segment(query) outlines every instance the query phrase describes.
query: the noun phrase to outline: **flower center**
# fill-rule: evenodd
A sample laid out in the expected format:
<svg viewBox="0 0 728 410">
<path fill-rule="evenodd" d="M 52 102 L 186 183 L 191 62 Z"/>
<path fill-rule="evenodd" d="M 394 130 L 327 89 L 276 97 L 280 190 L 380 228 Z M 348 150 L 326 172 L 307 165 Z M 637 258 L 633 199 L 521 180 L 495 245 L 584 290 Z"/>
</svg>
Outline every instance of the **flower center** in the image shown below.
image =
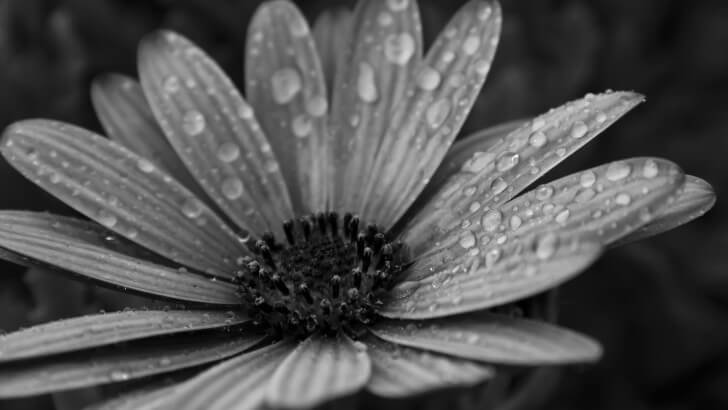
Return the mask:
<svg viewBox="0 0 728 410">
<path fill-rule="evenodd" d="M 285 221 L 283 225 L 287 243 L 279 243 L 272 234 L 266 234 L 249 247 L 256 256 L 243 258 L 242 269 L 237 272 L 237 282 L 242 304 L 257 323 L 267 326 L 273 332 L 285 335 L 305 336 L 317 330 L 332 333 L 342 330 L 353 330 L 374 320 L 376 306 L 381 304 L 380 296 L 393 285 L 395 279 L 402 269 L 399 253 L 402 244 L 390 242 L 384 232 L 372 224 L 361 230 L 359 218 L 348 213 L 342 218 L 335 212 L 328 212 Z"/>
</svg>

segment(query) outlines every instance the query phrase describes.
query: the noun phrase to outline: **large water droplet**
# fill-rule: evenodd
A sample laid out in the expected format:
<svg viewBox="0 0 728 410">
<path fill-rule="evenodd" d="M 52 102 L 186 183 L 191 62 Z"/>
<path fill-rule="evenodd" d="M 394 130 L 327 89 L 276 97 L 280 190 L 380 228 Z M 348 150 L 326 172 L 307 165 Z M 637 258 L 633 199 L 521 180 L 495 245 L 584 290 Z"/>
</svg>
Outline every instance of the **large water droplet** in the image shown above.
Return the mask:
<svg viewBox="0 0 728 410">
<path fill-rule="evenodd" d="M 628 194 L 624 193 L 621 193 L 616 196 L 615 201 L 618 205 L 625 206 L 629 205 L 631 202 L 631 198 Z"/>
<path fill-rule="evenodd" d="M 496 210 L 491 210 L 484 214 L 482 218 L 481 222 L 483 229 L 489 232 L 493 232 L 497 230 L 501 224 L 503 215 L 500 211 Z"/>
<path fill-rule="evenodd" d="M 538 258 L 543 260 L 551 258 L 555 253 L 557 249 L 558 241 L 558 237 L 552 233 L 548 233 L 538 238 L 535 251 Z"/>
<path fill-rule="evenodd" d="M 465 163 L 462 170 L 476 173 L 480 172 L 494 160 L 495 154 L 488 152 L 476 152 L 470 160 Z"/>
<path fill-rule="evenodd" d="M 653 178 L 657 176 L 659 172 L 659 169 L 657 164 L 654 160 L 650 159 L 649 159 L 644 163 L 643 170 L 643 175 L 644 177 L 649 179 Z"/>
<path fill-rule="evenodd" d="M 424 90 L 431 91 L 435 89 L 439 86 L 441 79 L 441 75 L 438 71 L 431 67 L 427 66 L 422 69 L 419 75 L 417 81 L 418 86 Z"/>
<path fill-rule="evenodd" d="M 462 234 L 460 238 L 459 243 L 463 248 L 468 249 L 474 246 L 476 241 L 474 234 L 470 231 L 467 231 Z"/>
<path fill-rule="evenodd" d="M 509 170 L 518 164 L 520 156 L 516 153 L 510 152 L 504 152 L 498 159 L 496 165 L 496 170 L 503 172 Z"/>
<path fill-rule="evenodd" d="M 494 195 L 497 195 L 503 192 L 507 187 L 508 186 L 506 182 L 501 177 L 497 177 L 492 181 L 491 186 L 491 190 Z"/>
<path fill-rule="evenodd" d="M 472 35 L 467 37 L 463 43 L 462 48 L 463 52 L 467 55 L 471 55 L 475 54 L 480 46 L 480 39 L 477 35 Z"/>
<path fill-rule="evenodd" d="M 202 205 L 196 198 L 188 198 L 183 202 L 181 210 L 186 217 L 190 218 L 194 218 L 198 217 L 202 214 L 203 210 Z"/>
<path fill-rule="evenodd" d="M 328 104 L 326 98 L 322 96 L 318 96 L 310 98 L 306 102 L 306 106 L 307 112 L 311 115 L 315 117 L 320 117 L 326 114 L 328 109 Z"/>
<path fill-rule="evenodd" d="M 309 116 L 304 115 L 300 115 L 295 117 L 291 123 L 291 128 L 294 135 L 300 138 L 306 137 L 311 133 L 312 129 L 312 122 Z"/>
<path fill-rule="evenodd" d="M 441 98 L 430 105 L 425 114 L 428 124 L 433 128 L 439 128 L 445 121 L 449 115 L 451 110 L 451 103 L 446 98 Z"/>
<path fill-rule="evenodd" d="M 155 165 L 147 159 L 141 158 L 137 161 L 137 166 L 139 170 L 145 173 L 150 173 L 154 171 L 155 169 Z"/>
<path fill-rule="evenodd" d="M 579 139 L 583 137 L 587 134 L 588 130 L 588 129 L 587 125 L 583 122 L 582 121 L 578 121 L 573 124 L 571 131 L 571 137 L 575 139 Z"/>
<path fill-rule="evenodd" d="M 625 178 L 630 175 L 631 169 L 630 165 L 624 162 L 614 162 L 607 167 L 606 174 L 606 178 L 611 181 L 617 181 Z"/>
<path fill-rule="evenodd" d="M 218 159 L 222 161 L 227 163 L 235 161 L 240 156 L 240 150 L 237 144 L 230 142 L 225 142 L 218 147 L 217 151 L 217 155 Z"/>
<path fill-rule="evenodd" d="M 357 91 L 360 98 L 364 101 L 370 103 L 376 101 L 378 97 L 378 90 L 375 81 L 373 67 L 368 63 L 364 62 L 359 65 L 359 74 L 357 82 Z"/>
<path fill-rule="evenodd" d="M 221 190 L 224 196 L 229 199 L 232 200 L 236 199 L 242 196 L 243 192 L 243 186 L 242 182 L 239 178 L 233 177 L 224 179 L 221 186 Z"/>
<path fill-rule="evenodd" d="M 109 228 L 113 228 L 117 223 L 117 216 L 105 209 L 100 209 L 97 214 L 97 220 L 100 224 L 105 226 Z"/>
<path fill-rule="evenodd" d="M 561 224 L 565 224 L 568 220 L 570 213 L 569 209 L 564 209 L 556 215 L 555 220 L 557 223 Z"/>
<path fill-rule="evenodd" d="M 590 171 L 584 171 L 580 176 L 580 185 L 585 188 L 588 188 L 592 186 L 596 181 L 596 176 L 594 172 Z"/>
<path fill-rule="evenodd" d="M 284 104 L 288 103 L 298 94 L 302 87 L 302 80 L 300 75 L 296 69 L 288 67 L 279 70 L 274 73 L 271 78 L 271 86 L 274 100 L 280 104 Z"/>
<path fill-rule="evenodd" d="M 547 140 L 547 137 L 544 132 L 540 131 L 539 131 L 532 133 L 529 138 L 529 142 L 532 146 L 537 148 L 542 146 L 546 144 Z"/>
<path fill-rule="evenodd" d="M 390 34 L 385 40 L 384 49 L 384 53 L 387 60 L 395 64 L 402 65 L 406 64 L 414 54 L 415 50 L 415 42 L 411 34 L 407 33 L 402 33 L 398 34 Z"/>
<path fill-rule="evenodd" d="M 182 125 L 184 132 L 190 136 L 194 136 L 198 135 L 203 132 L 206 126 L 206 122 L 205 118 L 201 112 L 194 110 L 189 111 L 183 116 Z"/>
</svg>

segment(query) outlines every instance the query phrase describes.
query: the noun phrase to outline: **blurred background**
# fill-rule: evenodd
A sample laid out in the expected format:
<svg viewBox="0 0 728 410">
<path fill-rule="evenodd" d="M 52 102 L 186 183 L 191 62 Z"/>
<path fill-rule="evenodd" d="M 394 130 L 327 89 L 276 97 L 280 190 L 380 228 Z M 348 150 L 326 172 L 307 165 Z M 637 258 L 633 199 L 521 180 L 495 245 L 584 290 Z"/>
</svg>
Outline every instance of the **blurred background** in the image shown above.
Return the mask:
<svg viewBox="0 0 728 410">
<path fill-rule="evenodd" d="M 464 133 L 500 122 L 534 115 L 590 92 L 617 89 L 636 90 L 648 96 L 648 100 L 550 175 L 556 176 L 620 158 L 645 155 L 664 157 L 680 164 L 687 172 L 704 178 L 715 187 L 720 202 L 705 217 L 667 234 L 608 252 L 594 267 L 562 289 L 560 301 L 561 323 L 595 337 L 605 345 L 605 359 L 595 366 L 566 369 L 543 384 L 544 409 L 720 409 L 728 407 L 728 218 L 721 201 L 728 192 L 728 176 L 725 172 L 728 138 L 728 3 L 724 0 L 679 1 L 675 0 L 503 0 L 504 31 L 493 69 Z M 89 102 L 89 83 L 97 75 L 110 70 L 135 75 L 137 42 L 143 35 L 159 27 L 175 29 L 199 44 L 217 60 L 237 84 L 242 84 L 245 27 L 259 1 L 237 0 L 0 0 L 0 128 L 25 117 L 47 117 L 75 123 L 100 131 Z M 0 262 L 0 330 L 9 331 L 27 325 L 76 314 L 143 304 L 142 300 L 39 272 Z M 0 161 L 0 209 L 11 208 L 72 212 L 14 172 L 6 163 Z M 426 42 L 430 42 L 462 1 L 420 0 Z M 0 408 L 64 408 L 64 398 L 44 397 L 28 401 L 0 402 Z M 311 21 L 324 9 L 353 6 L 351 1 L 320 0 L 297 2 Z"/>
</svg>

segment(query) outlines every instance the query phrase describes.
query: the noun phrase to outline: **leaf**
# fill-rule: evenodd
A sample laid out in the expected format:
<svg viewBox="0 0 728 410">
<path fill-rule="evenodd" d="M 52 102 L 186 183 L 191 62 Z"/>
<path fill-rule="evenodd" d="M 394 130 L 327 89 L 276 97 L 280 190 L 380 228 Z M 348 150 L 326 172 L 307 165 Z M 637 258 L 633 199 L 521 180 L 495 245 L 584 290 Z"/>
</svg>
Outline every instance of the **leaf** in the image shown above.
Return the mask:
<svg viewBox="0 0 728 410">
<path fill-rule="evenodd" d="M 184 268 L 174 269 L 125 254 L 106 246 L 116 242 L 113 236 L 99 237 L 97 230 L 89 230 L 83 221 L 75 221 L 71 218 L 58 217 L 30 212 L 10 211 L 0 211 L 0 246 L 11 251 L 98 281 L 151 295 L 186 301 L 214 304 L 233 305 L 239 302 L 235 292 L 235 286 L 228 282 L 215 280 L 187 272 Z"/>
<path fill-rule="evenodd" d="M 236 257 L 248 251 L 238 243 L 238 237 L 206 206 L 189 191 L 148 160 L 107 139 L 75 126 L 46 120 L 26 120 L 11 125 L 4 133 L 2 153 L 12 166 L 41 187 L 84 215 L 126 238 L 179 263 L 220 276 L 231 277 Z"/>
<path fill-rule="evenodd" d="M 434 42 L 415 75 L 416 80 L 410 83 L 406 98 L 394 109 L 387 133 L 371 165 L 360 212 L 362 219 L 384 226 L 390 226 L 405 212 L 425 186 L 443 159 L 463 124 L 487 76 L 499 39 L 502 18 L 499 4 L 495 1 L 472 0 L 464 5 L 451 20 Z"/>
<path fill-rule="evenodd" d="M 244 316 L 232 312 L 183 310 L 155 311 L 126 311 L 83 316 L 42 324 L 0 336 L 0 363 L 13 360 L 34 358 L 46 355 L 64 353 L 156 336 L 203 330 L 239 324 L 247 320 Z"/>
<path fill-rule="evenodd" d="M 359 342 L 354 342 L 340 332 L 335 338 L 318 335 L 311 336 L 299 344 L 296 348 L 281 364 L 274 374 L 266 391 L 266 403 L 274 408 L 313 407 L 328 400 L 353 393 L 363 388 L 370 376 L 371 364 L 364 345 Z"/>
<path fill-rule="evenodd" d="M 442 319 L 423 321 L 383 320 L 377 323 L 370 329 L 376 336 L 393 343 L 450 355 L 457 357 L 497 364 L 534 366 L 547 365 L 559 365 L 593 361 L 598 360 L 602 352 L 600 345 L 591 339 L 577 333 L 538 321 L 493 314 L 486 311 Z"/>
<path fill-rule="evenodd" d="M 246 95 L 257 112 L 263 113 L 259 120 L 269 139 L 276 156 L 280 159 L 281 170 L 292 193 L 294 208 L 297 214 L 325 210 L 329 188 L 330 176 L 325 172 L 329 162 L 327 145 L 329 101 L 322 66 L 307 22 L 296 6 L 290 1 L 279 0 L 263 3 L 253 17 L 248 29 L 246 49 Z"/>
<path fill-rule="evenodd" d="M 261 130 L 253 111 L 237 90 L 232 82 L 212 59 L 186 38 L 168 31 L 160 31 L 144 38 L 139 49 L 139 69 L 143 90 L 160 125 L 172 146 L 205 191 L 233 222 L 246 232 L 262 235 L 266 231 L 278 231 L 282 235 L 281 222 L 293 216 L 288 190 L 269 142 Z"/>
<path fill-rule="evenodd" d="M 260 342 L 264 336 L 251 334 L 238 334 L 226 337 L 209 333 L 185 337 L 179 336 L 169 339 L 154 339 L 135 343 L 128 346 L 118 346 L 58 356 L 35 361 L 25 361 L 0 366 L 0 398 L 17 398 L 117 382 L 121 382 L 196 366 L 220 360 L 242 352 Z"/>
<path fill-rule="evenodd" d="M 370 337 L 364 340 L 372 365 L 372 375 L 367 385 L 367 389 L 379 396 L 391 398 L 405 397 L 447 387 L 467 385 L 472 385 L 491 378 L 496 374 L 494 368 L 470 361 L 433 353 L 418 349 L 414 349 L 389 343 L 375 337 Z"/>
</svg>

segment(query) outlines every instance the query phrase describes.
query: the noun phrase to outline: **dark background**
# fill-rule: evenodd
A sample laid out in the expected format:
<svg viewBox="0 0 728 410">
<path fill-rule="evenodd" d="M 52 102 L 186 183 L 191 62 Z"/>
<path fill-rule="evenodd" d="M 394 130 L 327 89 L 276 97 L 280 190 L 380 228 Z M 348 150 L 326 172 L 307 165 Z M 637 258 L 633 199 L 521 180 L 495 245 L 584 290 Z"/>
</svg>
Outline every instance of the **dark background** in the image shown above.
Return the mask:
<svg viewBox="0 0 728 410">
<path fill-rule="evenodd" d="M 624 157 L 647 155 L 665 157 L 712 183 L 720 202 L 707 216 L 667 234 L 608 252 L 599 263 L 561 290 L 561 323 L 596 337 L 606 348 L 605 360 L 594 366 L 567 370 L 543 383 L 546 409 L 728 409 L 728 253 L 727 216 L 720 201 L 728 186 L 725 168 L 728 123 L 728 3 L 724 0 L 681 1 L 667 0 L 504 0 L 504 30 L 496 62 L 466 131 L 508 120 L 533 115 L 589 92 L 617 89 L 635 90 L 648 95 L 645 103 L 556 170 L 557 175 Z M 141 36 L 159 27 L 172 28 L 193 39 L 217 59 L 238 85 L 242 82 L 245 27 L 259 1 L 197 0 L 0 0 L 0 128 L 22 118 L 46 116 L 101 130 L 89 104 L 88 87 L 93 76 L 110 70 L 134 75 L 136 46 Z M 0 267 L 0 329 L 7 330 L 60 317 L 140 303 L 107 291 L 4 263 Z M 0 208 L 69 211 L 1 162 L 0 167 Z M 426 41 L 430 42 L 461 1 L 420 1 Z M 297 1 L 311 21 L 322 9 L 350 4 L 343 0 Z M 49 397 L 21 404 L 52 409 Z"/>
</svg>

